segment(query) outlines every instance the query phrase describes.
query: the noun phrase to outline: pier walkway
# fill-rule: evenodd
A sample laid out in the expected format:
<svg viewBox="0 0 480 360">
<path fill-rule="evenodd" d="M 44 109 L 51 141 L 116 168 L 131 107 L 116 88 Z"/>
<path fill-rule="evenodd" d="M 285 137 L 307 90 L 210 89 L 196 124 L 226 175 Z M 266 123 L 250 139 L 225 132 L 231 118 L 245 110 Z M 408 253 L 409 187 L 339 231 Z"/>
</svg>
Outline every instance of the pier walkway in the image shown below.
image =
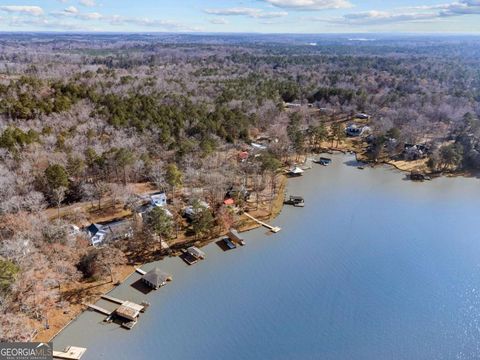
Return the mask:
<svg viewBox="0 0 480 360">
<path fill-rule="evenodd" d="M 259 224 L 267 228 L 271 231 L 275 233 L 279 232 L 282 229 L 279 227 L 275 227 L 266 223 L 255 218 L 249 214 L 248 213 L 244 213 L 245 215 Z"/>
<path fill-rule="evenodd" d="M 108 316 L 109 316 L 115 311 L 110 311 L 99 306 L 92 304 L 87 304 L 87 306 L 91 309 Z"/>
</svg>

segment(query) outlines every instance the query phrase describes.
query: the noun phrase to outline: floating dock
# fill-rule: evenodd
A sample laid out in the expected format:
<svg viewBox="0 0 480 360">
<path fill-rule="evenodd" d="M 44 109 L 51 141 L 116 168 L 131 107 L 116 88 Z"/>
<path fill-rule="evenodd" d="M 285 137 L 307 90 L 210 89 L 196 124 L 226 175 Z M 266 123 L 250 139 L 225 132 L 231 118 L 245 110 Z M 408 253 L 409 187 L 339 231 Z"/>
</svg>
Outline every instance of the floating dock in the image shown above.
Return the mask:
<svg viewBox="0 0 480 360">
<path fill-rule="evenodd" d="M 53 351 L 53 358 L 60 359 L 75 360 L 79 360 L 83 356 L 87 349 L 88 348 L 77 347 L 73 346 L 69 346 L 63 351 Z"/>
<path fill-rule="evenodd" d="M 259 224 L 267 228 L 274 233 L 278 233 L 281 229 L 280 227 L 275 227 L 268 224 L 255 218 L 249 214 L 248 213 L 244 213 L 245 215 Z"/>
</svg>

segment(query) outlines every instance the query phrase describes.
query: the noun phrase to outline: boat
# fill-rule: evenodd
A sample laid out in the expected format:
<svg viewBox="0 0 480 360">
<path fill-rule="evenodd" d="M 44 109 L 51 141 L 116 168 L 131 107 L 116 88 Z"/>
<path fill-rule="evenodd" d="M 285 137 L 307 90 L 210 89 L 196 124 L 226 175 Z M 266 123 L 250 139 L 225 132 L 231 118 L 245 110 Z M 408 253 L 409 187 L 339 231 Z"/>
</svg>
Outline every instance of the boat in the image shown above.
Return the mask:
<svg viewBox="0 0 480 360">
<path fill-rule="evenodd" d="M 363 170 L 366 168 L 363 166 L 357 166 L 357 169 Z"/>
<path fill-rule="evenodd" d="M 135 326 L 137 322 L 136 320 L 131 320 L 133 321 L 124 322 L 120 325 L 123 327 L 129 330 L 130 330 Z"/>
<path fill-rule="evenodd" d="M 316 162 L 321 165 L 326 166 L 330 165 L 332 163 L 332 159 L 331 158 L 321 157 L 320 157 L 318 161 Z"/>
<path fill-rule="evenodd" d="M 290 196 L 289 199 L 284 201 L 284 204 L 292 205 L 296 207 L 304 207 L 305 205 L 303 197 L 299 196 Z"/>
<path fill-rule="evenodd" d="M 410 180 L 415 181 L 421 181 L 430 180 L 432 179 L 428 176 L 418 172 L 411 172 L 410 176 Z"/>
<path fill-rule="evenodd" d="M 223 241 L 229 250 L 230 249 L 235 249 L 236 247 L 236 245 L 228 238 L 224 238 Z"/>
</svg>

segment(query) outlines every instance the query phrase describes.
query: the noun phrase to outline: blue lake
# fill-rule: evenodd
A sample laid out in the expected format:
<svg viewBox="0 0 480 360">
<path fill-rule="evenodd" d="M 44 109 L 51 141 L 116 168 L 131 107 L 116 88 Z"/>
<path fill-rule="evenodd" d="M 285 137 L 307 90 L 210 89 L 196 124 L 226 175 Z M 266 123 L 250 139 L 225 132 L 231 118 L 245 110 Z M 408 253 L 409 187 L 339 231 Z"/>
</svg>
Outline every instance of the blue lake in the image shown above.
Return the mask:
<svg viewBox="0 0 480 360">
<path fill-rule="evenodd" d="M 271 223 L 283 227 L 280 233 L 271 236 L 262 228 L 244 234 L 248 245 L 224 253 L 215 243 L 206 247 L 207 259 L 190 267 L 177 258 L 167 259 L 156 265 L 173 275 L 174 280 L 165 287 L 145 295 L 129 286 L 141 276 L 134 274 L 111 295 L 139 302 L 146 300 L 152 304 L 131 332 L 112 324 L 104 324 L 102 315 L 86 311 L 54 340 L 56 350 L 70 344 L 89 348 L 82 359 L 176 359 L 409 359 L 480 359 L 480 233 L 478 229 L 480 212 L 480 183 L 478 179 L 442 178 L 423 183 L 406 182 L 404 174 L 386 167 L 382 168 L 358 170 L 350 156 L 335 155 L 333 165 L 326 167 L 316 165 L 303 177 L 290 180 L 288 193 L 306 197 L 306 208 L 285 207 L 280 216 Z M 155 265 L 144 265 L 147 270 Z"/>
</svg>

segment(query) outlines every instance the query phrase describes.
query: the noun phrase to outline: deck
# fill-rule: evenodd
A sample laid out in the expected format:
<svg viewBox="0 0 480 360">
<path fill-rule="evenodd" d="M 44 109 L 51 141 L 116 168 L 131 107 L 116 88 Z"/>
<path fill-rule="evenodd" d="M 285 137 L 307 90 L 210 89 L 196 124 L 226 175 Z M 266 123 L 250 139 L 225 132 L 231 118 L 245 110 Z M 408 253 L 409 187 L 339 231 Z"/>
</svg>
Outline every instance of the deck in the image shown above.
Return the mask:
<svg viewBox="0 0 480 360">
<path fill-rule="evenodd" d="M 96 311 L 108 316 L 109 316 L 115 311 L 110 311 L 99 306 L 92 304 L 87 304 L 88 308 L 89 308 Z"/>
<path fill-rule="evenodd" d="M 75 360 L 79 360 L 83 356 L 87 349 L 88 348 L 77 347 L 73 346 L 69 346 L 63 351 L 53 351 L 53 358 L 60 359 Z"/>
</svg>

